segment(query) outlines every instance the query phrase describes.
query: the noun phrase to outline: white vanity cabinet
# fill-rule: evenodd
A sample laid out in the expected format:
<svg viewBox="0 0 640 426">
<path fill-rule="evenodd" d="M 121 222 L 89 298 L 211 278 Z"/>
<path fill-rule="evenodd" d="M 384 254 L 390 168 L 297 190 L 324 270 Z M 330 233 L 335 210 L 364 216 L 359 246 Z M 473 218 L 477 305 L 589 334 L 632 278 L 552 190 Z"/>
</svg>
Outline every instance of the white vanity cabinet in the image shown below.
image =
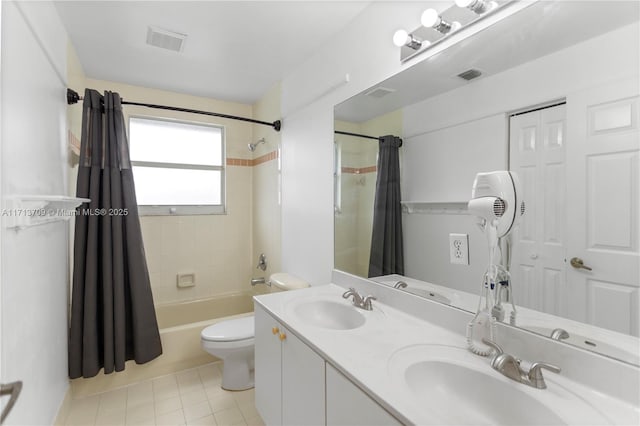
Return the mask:
<svg viewBox="0 0 640 426">
<path fill-rule="evenodd" d="M 279 322 L 257 304 L 255 310 L 255 394 L 256 406 L 266 425 L 325 425 L 325 361 L 303 342 L 291 333 Z"/>
<path fill-rule="evenodd" d="M 382 426 L 403 425 L 399 421 L 378 404 L 342 374 L 328 363 L 326 366 L 326 425 L 343 425 Z"/>
</svg>

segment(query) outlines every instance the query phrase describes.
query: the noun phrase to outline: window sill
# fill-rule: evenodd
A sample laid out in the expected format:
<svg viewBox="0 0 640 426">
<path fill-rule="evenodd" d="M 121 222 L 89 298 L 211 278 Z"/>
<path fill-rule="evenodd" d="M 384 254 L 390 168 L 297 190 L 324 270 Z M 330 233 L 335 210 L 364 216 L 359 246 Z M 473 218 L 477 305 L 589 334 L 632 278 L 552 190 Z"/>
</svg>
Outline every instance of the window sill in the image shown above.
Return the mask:
<svg viewBox="0 0 640 426">
<path fill-rule="evenodd" d="M 203 215 L 226 215 L 226 210 L 224 205 L 206 205 L 202 206 L 198 205 L 160 206 L 140 205 L 138 207 L 140 216 L 180 216 Z"/>
</svg>

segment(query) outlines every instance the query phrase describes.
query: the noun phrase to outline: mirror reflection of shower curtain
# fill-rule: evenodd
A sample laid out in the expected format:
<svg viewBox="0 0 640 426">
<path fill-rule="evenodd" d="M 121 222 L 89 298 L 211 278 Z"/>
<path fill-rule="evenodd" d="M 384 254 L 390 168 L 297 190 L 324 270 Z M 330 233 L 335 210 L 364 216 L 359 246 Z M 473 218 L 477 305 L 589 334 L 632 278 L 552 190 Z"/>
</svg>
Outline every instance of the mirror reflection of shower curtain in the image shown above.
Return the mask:
<svg viewBox="0 0 640 426">
<path fill-rule="evenodd" d="M 71 315 L 69 337 L 69 374 L 71 378 L 96 376 L 102 367 L 105 374 L 125 369 L 125 361 L 133 359 L 138 364 L 150 361 L 162 354 L 162 349 L 151 290 L 142 237 L 121 101 L 117 93 L 105 92 L 104 97 L 94 90 L 86 89 L 84 97 L 81 146 L 77 185 L 77 196 L 91 199 L 89 206 L 83 205 L 75 219 L 74 262 Z"/>
<path fill-rule="evenodd" d="M 399 148 L 402 144 L 402 139 L 392 135 L 388 135 L 379 138 L 379 149 L 375 198 L 374 204 L 373 223 L 368 277 L 372 277 L 391 274 L 404 274 L 404 265 L 400 181 Z"/>
</svg>

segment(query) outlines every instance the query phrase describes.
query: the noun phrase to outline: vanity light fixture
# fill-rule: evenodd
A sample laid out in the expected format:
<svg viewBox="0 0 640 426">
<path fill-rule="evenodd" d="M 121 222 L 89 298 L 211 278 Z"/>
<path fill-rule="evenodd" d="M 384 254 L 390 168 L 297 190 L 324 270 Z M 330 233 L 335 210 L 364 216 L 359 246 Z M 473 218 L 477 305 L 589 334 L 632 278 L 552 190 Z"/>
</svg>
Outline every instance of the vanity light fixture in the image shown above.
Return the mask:
<svg viewBox="0 0 640 426">
<path fill-rule="evenodd" d="M 393 42 L 397 47 L 401 47 L 406 46 L 414 50 L 419 50 L 423 45 L 426 47 L 431 43 L 428 41 L 423 41 L 417 38 L 412 34 L 409 34 L 405 29 L 401 29 L 396 31 L 393 37 Z"/>
<path fill-rule="evenodd" d="M 468 38 L 506 18 L 530 6 L 534 1 L 500 0 L 454 0 L 449 8 L 440 12 L 432 8 L 426 9 L 420 16 L 421 25 L 410 32 L 403 29 L 395 32 L 392 42 L 400 49 L 400 61 L 404 62 L 428 51 L 434 54 L 443 50 L 450 46 Z M 473 13 L 461 10 L 461 8 L 467 9 Z"/>
<path fill-rule="evenodd" d="M 428 28 L 432 28 L 439 32 L 443 34 L 447 34 L 452 31 L 455 31 L 461 27 L 460 23 L 456 21 L 452 22 L 445 21 L 439 14 L 435 9 L 430 8 L 424 11 L 421 16 L 421 22 L 423 26 Z"/>
<path fill-rule="evenodd" d="M 498 6 L 495 1 L 476 0 L 455 0 L 455 4 L 459 7 L 463 8 L 467 8 L 477 14 L 480 15 L 493 9 Z"/>
</svg>

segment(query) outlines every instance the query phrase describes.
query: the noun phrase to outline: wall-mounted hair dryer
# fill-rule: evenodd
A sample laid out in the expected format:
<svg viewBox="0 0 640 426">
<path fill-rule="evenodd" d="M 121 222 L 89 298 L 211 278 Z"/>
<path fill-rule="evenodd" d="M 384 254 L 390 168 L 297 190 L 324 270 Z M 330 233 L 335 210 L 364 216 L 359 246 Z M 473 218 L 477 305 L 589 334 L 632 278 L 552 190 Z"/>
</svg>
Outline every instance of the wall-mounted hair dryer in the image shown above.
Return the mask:
<svg viewBox="0 0 640 426">
<path fill-rule="evenodd" d="M 525 210 L 519 179 L 515 173 L 507 171 L 495 171 L 486 173 L 478 173 L 473 183 L 472 198 L 468 203 L 468 212 L 477 218 L 477 224 L 487 237 L 489 253 L 488 267 L 483 280 L 483 285 L 477 314 L 468 325 L 467 332 L 467 338 L 469 349 L 474 353 L 485 356 L 490 353 L 490 348 L 477 344 L 483 338 L 493 340 L 496 319 L 500 321 L 504 318 L 504 312 L 501 301 L 503 291 L 510 295 L 510 277 L 507 266 L 503 265 L 505 257 L 498 249 L 500 240 L 510 234 L 518 223 Z M 510 323 L 515 324 L 515 306 L 511 297 L 512 307 Z"/>
<path fill-rule="evenodd" d="M 495 227 L 498 239 L 507 235 L 519 221 L 525 209 L 524 202 L 521 198 L 521 190 L 519 180 L 515 173 L 508 171 L 495 171 L 486 173 L 478 173 L 474 181 L 472 192 L 472 198 L 468 204 L 468 212 L 479 219 L 478 224 L 483 229 L 488 226 Z"/>
</svg>

